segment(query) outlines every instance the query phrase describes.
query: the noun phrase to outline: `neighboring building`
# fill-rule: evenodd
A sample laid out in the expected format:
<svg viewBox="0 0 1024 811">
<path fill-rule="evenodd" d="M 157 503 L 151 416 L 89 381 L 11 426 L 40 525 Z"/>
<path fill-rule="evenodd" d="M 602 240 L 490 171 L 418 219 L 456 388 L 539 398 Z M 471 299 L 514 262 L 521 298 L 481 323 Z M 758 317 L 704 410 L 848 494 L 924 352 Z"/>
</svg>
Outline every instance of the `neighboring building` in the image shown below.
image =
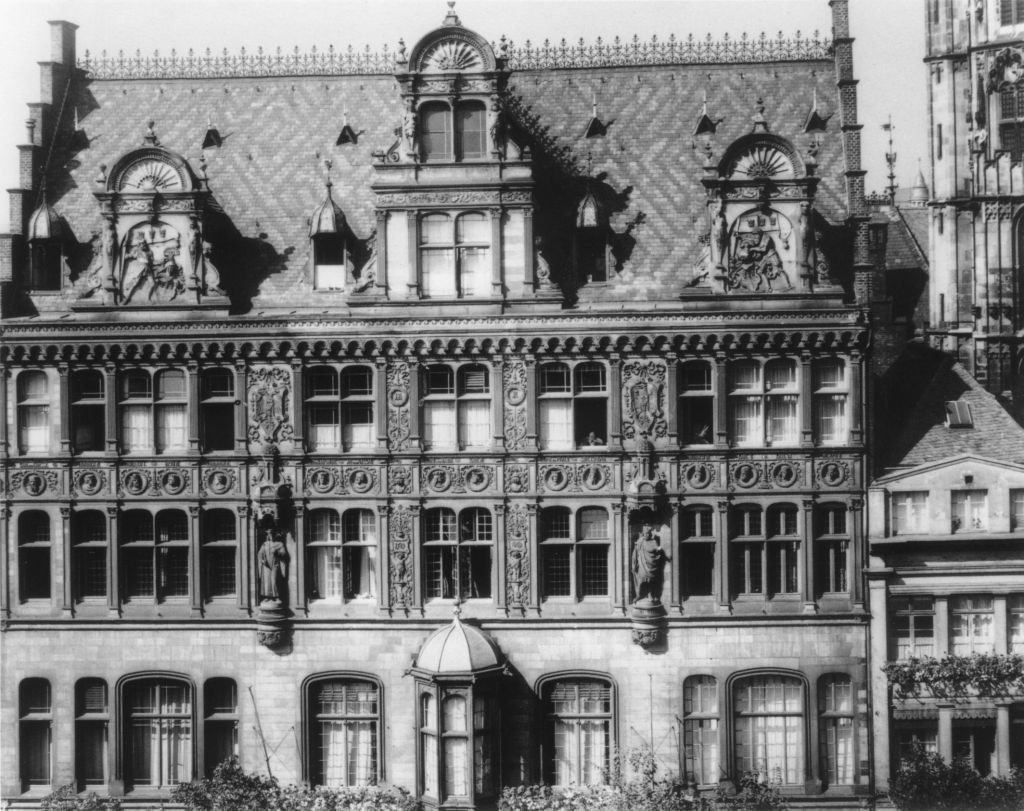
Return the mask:
<svg viewBox="0 0 1024 811">
<path fill-rule="evenodd" d="M 951 358 L 919 345 L 910 349 L 899 370 L 906 378 L 903 405 L 910 414 L 871 488 L 868 502 L 871 563 L 868 573 L 871 621 L 871 671 L 876 788 L 884 792 L 892 769 L 915 740 L 949 760 L 962 759 L 982 774 L 1008 775 L 1011 767 L 1024 767 L 1024 693 L 1011 689 L 980 689 L 967 677 L 968 687 L 946 684 L 942 679 L 925 683 L 924 671 L 919 671 L 920 692 L 909 694 L 890 684 L 881 666 L 930 657 L 1024 654 L 1024 432 L 998 401 Z"/>
<path fill-rule="evenodd" d="M 284 780 L 343 786 L 385 780 L 409 787 L 428 807 L 489 808 L 502 784 L 599 782 L 614 750 L 649 744 L 668 769 L 707 790 L 750 770 L 782 788 L 795 808 L 859 808 L 871 791 L 864 559 L 866 309 L 882 284 L 870 261 L 846 0 L 831 0 L 835 41 L 765 40 L 496 50 L 454 16 L 398 52 L 76 61 L 74 24 L 53 22 L 53 60 L 43 65 L 43 103 L 32 106 L 19 188 L 11 192 L 13 233 L 0 239 L 3 385 L 0 610 L 3 615 L 2 800 L 18 809 L 66 782 L 148 806 L 231 754 Z"/>
</svg>

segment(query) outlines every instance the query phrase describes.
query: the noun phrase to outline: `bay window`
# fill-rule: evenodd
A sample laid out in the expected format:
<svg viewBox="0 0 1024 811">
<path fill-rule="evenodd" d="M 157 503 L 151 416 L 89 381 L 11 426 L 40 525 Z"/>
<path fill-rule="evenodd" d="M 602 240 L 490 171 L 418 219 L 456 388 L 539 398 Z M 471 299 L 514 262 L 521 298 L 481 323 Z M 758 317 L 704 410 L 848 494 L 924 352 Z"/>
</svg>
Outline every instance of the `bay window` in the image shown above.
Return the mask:
<svg viewBox="0 0 1024 811">
<path fill-rule="evenodd" d="M 107 761 L 109 712 L 106 682 L 97 678 L 82 678 L 75 685 L 75 773 L 77 787 L 81 790 L 106 784 L 108 778 Z"/>
<path fill-rule="evenodd" d="M 705 506 L 686 507 L 682 512 L 681 519 L 680 569 L 682 578 L 681 591 L 683 599 L 702 596 L 710 596 L 714 594 L 715 551 L 716 543 L 714 528 L 714 513 L 711 507 Z"/>
<path fill-rule="evenodd" d="M 610 538 L 610 531 L 607 510 L 599 507 L 582 508 L 574 514 L 564 507 L 551 507 L 543 510 L 541 518 L 541 589 L 543 599 L 566 598 L 581 600 L 592 597 L 607 597 L 609 590 L 608 562 Z"/>
<path fill-rule="evenodd" d="M 370 368 L 361 366 L 346 367 L 340 371 L 328 366 L 317 366 L 307 369 L 305 406 L 307 443 L 310 451 L 371 450 L 375 443 L 373 373 Z"/>
<path fill-rule="evenodd" d="M 541 692 L 547 716 L 548 756 L 545 763 L 545 780 L 555 786 L 584 785 L 599 785 L 607 782 L 613 738 L 613 701 L 611 684 L 607 680 L 594 678 L 582 678 L 553 681 L 543 685 Z"/>
<path fill-rule="evenodd" d="M 73 513 L 71 525 L 73 588 L 76 601 L 83 602 L 101 600 L 107 596 L 107 520 L 102 512 L 94 510 Z"/>
<path fill-rule="evenodd" d="M 951 492 L 951 529 L 953 533 L 959 532 L 986 531 L 988 527 L 987 490 L 963 490 Z"/>
<path fill-rule="evenodd" d="M 846 444 L 848 435 L 847 415 L 848 383 L 846 372 L 846 365 L 843 360 L 836 358 L 817 359 L 813 365 L 813 400 L 814 438 L 817 443 L 825 445 Z"/>
<path fill-rule="evenodd" d="M 462 509 L 457 518 L 454 509 L 438 508 L 424 512 L 423 540 L 424 562 L 424 599 L 461 599 L 490 598 L 492 594 L 491 582 L 494 533 L 491 512 L 481 508 Z"/>
<path fill-rule="evenodd" d="M 365 678 L 326 677 L 316 679 L 307 685 L 308 724 L 310 761 L 307 766 L 311 784 L 332 787 L 351 787 L 375 784 L 379 778 L 380 692 L 377 684 Z"/>
<path fill-rule="evenodd" d="M 756 773 L 760 782 L 777 785 L 802 785 L 806 778 L 804 754 L 805 750 L 804 686 L 798 678 L 779 675 L 751 677 L 737 680 L 733 687 L 734 710 L 734 752 L 736 773 Z"/>
<path fill-rule="evenodd" d="M 420 291 L 423 298 L 466 298 L 488 296 L 491 290 L 491 225 L 489 216 L 479 212 L 467 212 L 454 218 L 447 214 L 434 213 L 421 216 L 419 227 Z"/>
<path fill-rule="evenodd" d="M 17 401 L 18 445 L 19 453 L 23 454 L 48 452 L 50 444 L 49 396 L 49 383 L 45 372 L 33 370 L 21 372 L 17 378 Z"/>
<path fill-rule="evenodd" d="M 203 578 L 203 594 L 206 602 L 220 600 L 236 596 L 237 526 L 236 517 L 230 509 L 210 509 L 202 515 L 201 566 Z"/>
<path fill-rule="evenodd" d="M 18 550 L 19 596 L 22 602 L 33 600 L 49 600 L 51 596 L 51 528 L 49 514 L 38 510 L 30 510 L 20 514 L 18 520 Z"/>
<path fill-rule="evenodd" d="M 18 703 L 19 721 L 18 727 L 21 783 L 24 791 L 36 786 L 47 786 L 51 784 L 52 753 L 52 724 L 53 718 L 52 695 L 49 681 L 42 678 L 26 678 L 20 682 Z"/>
<path fill-rule="evenodd" d="M 422 409 L 424 446 L 429 449 L 484 448 L 491 444 L 492 436 L 489 370 L 480 364 L 458 366 L 458 374 L 448 365 L 430 365 L 423 370 L 423 400 Z"/>
<path fill-rule="evenodd" d="M 896 597 L 891 601 L 890 606 L 893 628 L 892 640 L 894 647 L 893 653 L 896 659 L 921 658 L 935 655 L 934 634 L 934 603 L 932 597 Z"/>
<path fill-rule="evenodd" d="M 829 786 L 854 784 L 856 774 L 856 764 L 854 726 L 854 699 L 851 679 L 845 675 L 830 675 L 822 678 L 819 683 L 818 698 L 819 702 L 820 742 L 823 772 Z"/>
<path fill-rule="evenodd" d="M 694 361 L 681 364 L 679 376 L 679 430 L 680 442 L 684 445 L 705 445 L 714 443 L 714 378 L 711 364 L 704 361 Z"/>
<path fill-rule="evenodd" d="M 235 431 L 234 419 L 235 407 L 235 380 L 233 370 L 226 368 L 212 368 L 203 370 L 201 380 L 200 425 L 202 447 L 205 452 L 233 450 Z"/>
<path fill-rule="evenodd" d="M 186 681 L 168 678 L 148 678 L 131 681 L 124 688 L 125 746 L 126 761 L 123 765 L 126 785 L 131 788 L 169 788 L 193 779 L 193 707 L 191 686 Z"/>
<path fill-rule="evenodd" d="M 964 656 L 982 653 L 993 653 L 995 648 L 994 622 L 995 618 L 993 598 L 984 594 L 950 597 L 949 604 L 951 613 L 950 626 L 950 648 L 954 655 Z"/>
<path fill-rule="evenodd" d="M 684 683 L 683 757 L 683 774 L 686 782 L 701 785 L 718 784 L 721 768 L 719 754 L 719 715 L 718 684 L 714 677 L 703 675 L 688 677 Z"/>
<path fill-rule="evenodd" d="M 103 451 L 105 446 L 105 381 L 102 373 L 97 370 L 81 370 L 73 373 L 71 377 L 71 429 L 73 448 L 76 453 Z"/>
<path fill-rule="evenodd" d="M 121 522 L 120 545 L 123 598 L 128 603 L 155 603 L 183 601 L 189 596 L 189 539 L 188 520 L 184 512 L 176 510 L 163 510 L 154 517 L 145 510 L 132 510 L 124 513 Z"/>
</svg>

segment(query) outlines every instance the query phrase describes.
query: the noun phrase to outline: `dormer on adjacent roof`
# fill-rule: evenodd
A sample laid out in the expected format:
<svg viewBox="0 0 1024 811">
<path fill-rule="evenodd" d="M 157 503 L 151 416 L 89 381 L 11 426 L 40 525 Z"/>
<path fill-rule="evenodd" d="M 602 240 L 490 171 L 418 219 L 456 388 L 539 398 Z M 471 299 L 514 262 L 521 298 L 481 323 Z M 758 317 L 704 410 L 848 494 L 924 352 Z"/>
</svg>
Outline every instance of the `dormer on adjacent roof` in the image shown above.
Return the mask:
<svg viewBox="0 0 1024 811">
<path fill-rule="evenodd" d="M 34 291 L 59 291 L 63 284 L 65 264 L 64 248 L 65 232 L 60 216 L 44 200 L 30 217 L 26 237 L 29 249 L 29 258 L 27 280 L 27 287 Z M 42 193 L 45 199 L 45 186 Z"/>
</svg>

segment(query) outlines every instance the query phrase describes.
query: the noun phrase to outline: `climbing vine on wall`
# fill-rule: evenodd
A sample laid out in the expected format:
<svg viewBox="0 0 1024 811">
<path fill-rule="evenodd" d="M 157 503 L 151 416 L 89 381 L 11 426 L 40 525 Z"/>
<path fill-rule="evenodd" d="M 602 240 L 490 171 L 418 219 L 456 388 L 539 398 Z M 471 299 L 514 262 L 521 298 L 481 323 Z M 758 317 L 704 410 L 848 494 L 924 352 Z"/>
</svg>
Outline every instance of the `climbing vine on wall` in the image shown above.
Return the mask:
<svg viewBox="0 0 1024 811">
<path fill-rule="evenodd" d="M 938 698 L 952 698 L 970 695 L 989 696 L 1000 696 L 1024 693 L 1024 654 L 975 654 L 968 656 L 949 655 L 942 658 L 924 657 L 888 663 L 883 668 L 889 683 L 904 697 L 932 696 Z"/>
</svg>

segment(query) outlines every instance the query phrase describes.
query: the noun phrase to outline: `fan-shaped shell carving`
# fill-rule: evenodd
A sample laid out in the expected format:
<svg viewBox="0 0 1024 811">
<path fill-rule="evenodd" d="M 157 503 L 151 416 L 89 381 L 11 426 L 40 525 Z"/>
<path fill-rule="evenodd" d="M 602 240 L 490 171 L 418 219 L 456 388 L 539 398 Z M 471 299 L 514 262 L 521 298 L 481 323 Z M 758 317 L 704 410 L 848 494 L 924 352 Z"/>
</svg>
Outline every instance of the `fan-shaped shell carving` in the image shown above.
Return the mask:
<svg viewBox="0 0 1024 811">
<path fill-rule="evenodd" d="M 790 158 L 786 153 L 776 146 L 768 144 L 754 145 L 735 159 L 728 174 L 733 177 L 755 179 L 769 178 L 776 179 L 790 179 L 795 178 L 796 174 L 794 166 Z"/>
<path fill-rule="evenodd" d="M 439 43 L 426 54 L 422 62 L 423 69 L 429 71 L 454 71 L 477 70 L 483 69 L 483 60 L 479 51 L 468 43 L 450 40 Z"/>
</svg>

